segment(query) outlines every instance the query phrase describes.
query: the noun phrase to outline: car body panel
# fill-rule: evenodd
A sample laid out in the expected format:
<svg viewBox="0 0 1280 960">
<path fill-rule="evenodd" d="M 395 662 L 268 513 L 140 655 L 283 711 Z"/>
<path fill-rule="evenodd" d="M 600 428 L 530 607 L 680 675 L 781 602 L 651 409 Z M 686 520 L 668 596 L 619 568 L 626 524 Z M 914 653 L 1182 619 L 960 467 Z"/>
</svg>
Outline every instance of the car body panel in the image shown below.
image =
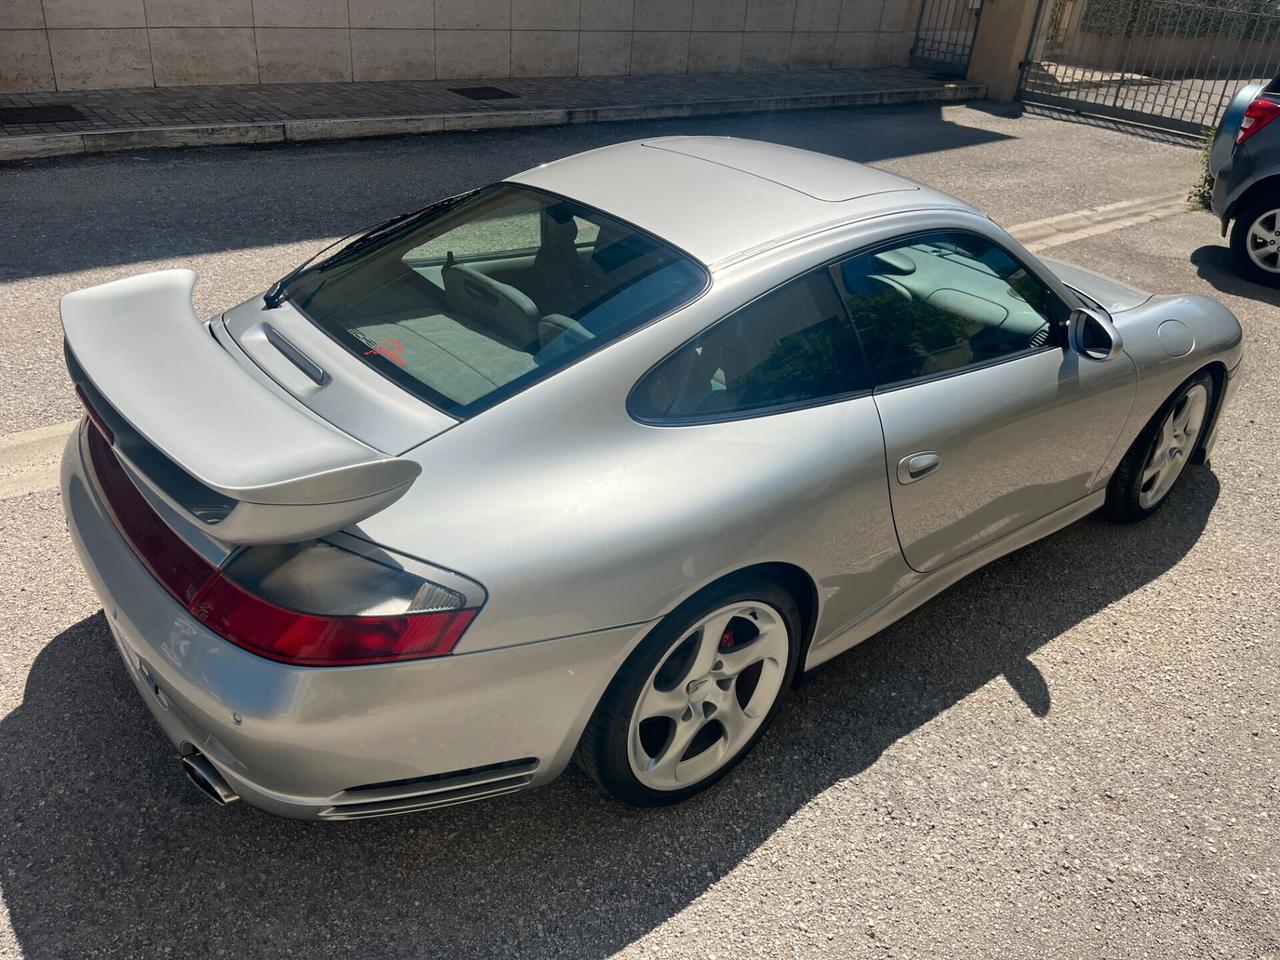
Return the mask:
<svg viewBox="0 0 1280 960">
<path fill-rule="evenodd" d="M 1057 346 L 1050 346 L 1029 355 L 876 394 L 876 401 L 884 431 L 895 523 L 905 558 L 916 571 L 931 571 L 1046 515 L 1085 497 L 1129 414 L 1137 374 L 1127 355 L 1102 364 Z M 941 458 L 935 470 L 917 480 L 896 475 L 896 465 L 924 451 Z"/>
<path fill-rule="evenodd" d="M 902 234 L 933 229 L 964 229 L 1003 243 L 1065 300 L 1072 296 L 1062 283 L 987 218 L 965 210 L 931 210 L 854 221 L 790 242 L 766 255 L 717 269 L 711 289 L 689 306 L 580 361 L 569 373 L 535 384 L 514 403 L 501 404 L 406 454 L 422 466 L 422 476 L 399 503 L 357 524 L 356 534 L 466 574 L 484 584 L 491 598 L 461 641 L 460 650 L 484 649 L 509 643 L 509 621 L 519 618 L 530 630 L 529 639 L 590 630 L 666 612 L 710 582 L 753 563 L 792 562 L 811 573 L 820 595 L 837 595 L 855 571 L 865 582 L 819 614 L 819 637 L 853 619 L 912 574 L 897 544 L 887 499 L 882 432 L 873 402 L 857 400 L 714 424 L 654 427 L 639 424 L 627 413 L 626 398 L 636 380 L 677 346 L 740 305 L 809 269 Z M 731 468 L 736 446 L 786 449 L 772 470 L 746 473 Z M 851 536 L 840 565 L 829 565 L 804 545 L 825 543 L 835 533 Z M 813 500 L 816 483 L 830 484 L 831 507 L 820 511 L 795 509 Z M 608 484 L 580 490 L 574 478 L 608 475 Z M 502 529 L 502 550 L 496 552 L 483 530 Z M 524 495 L 503 495 L 515 478 Z M 585 576 L 596 586 L 590 592 L 575 588 Z M 522 464 L 516 476 L 495 464 Z M 529 499 L 536 499 L 542 514 L 531 513 Z M 862 608 L 845 607 L 857 597 Z"/>
<path fill-rule="evenodd" d="M 815 638 L 804 664 L 805 670 L 812 670 L 878 633 L 971 573 L 991 562 L 1056 532 L 1100 508 L 1105 501 L 1105 489 L 1096 491 L 998 539 L 990 541 L 972 552 L 927 574 L 916 574 L 903 579 L 897 592 L 881 598 L 869 609 L 824 637 Z"/>
<path fill-rule="evenodd" d="M 106 619 L 140 694 L 180 754 L 198 750 L 212 761 L 240 795 L 271 811 L 295 817 L 316 817 L 348 798 L 340 796 L 348 787 L 460 770 L 525 758 L 539 760 L 530 783 L 546 782 L 563 769 L 590 711 L 626 654 L 644 634 L 644 624 L 475 655 L 381 665 L 318 669 L 292 666 L 261 658 L 223 640 L 190 617 L 139 562 L 106 513 L 85 466 L 81 430 L 68 439 L 60 483 L 72 539 L 104 608 Z"/>
<path fill-rule="evenodd" d="M 1042 262 L 979 212 L 938 192 L 831 158 L 797 157 L 797 183 L 784 187 L 786 148 L 686 139 L 607 147 L 512 178 L 587 203 L 654 232 L 710 266 L 710 284 L 697 298 L 460 423 L 416 400 L 336 347 L 287 304 L 266 312 L 253 300 L 211 324 L 212 337 L 264 397 L 309 417 L 321 429 L 356 437 L 373 456 L 397 456 L 414 466 L 417 478 L 398 499 L 330 534 L 394 552 L 483 585 L 484 603 L 451 656 L 375 666 L 308 668 L 267 661 L 221 639 L 181 609 L 146 571 L 104 512 L 76 441 L 69 445 L 63 467 L 64 504 L 74 539 L 138 688 L 178 749 L 204 752 L 242 796 L 274 812 L 317 818 L 399 812 L 544 782 L 562 769 L 609 681 L 655 623 L 700 590 L 746 568 L 781 564 L 812 582 L 816 603 L 802 669 L 812 669 L 876 632 L 974 569 L 1080 518 L 1103 503 L 1109 478 L 1132 441 L 1178 385 L 1201 368 L 1234 374 L 1242 355 L 1241 327 L 1228 310 L 1206 297 L 1158 297 L 1068 265 Z M 715 322 L 797 276 L 886 241 L 936 231 L 968 231 L 1002 246 L 1069 307 L 1096 302 L 1107 310 L 1124 341 L 1121 354 L 1100 362 L 1060 345 L 925 380 L 748 415 L 681 424 L 640 422 L 627 410 L 630 391 L 649 370 Z M 940 470 L 913 484 L 898 483 L 897 460 L 922 450 L 941 454 Z M 305 355 L 301 364 L 264 331 L 268 323 Z M 1207 444 L 1238 377 L 1226 376 Z M 304 368 L 310 358 L 331 378 L 320 387 Z M 433 800 L 399 782 L 430 780 Z"/>
<path fill-rule="evenodd" d="M 1228 103 L 1215 129 L 1208 161 L 1208 171 L 1215 179 L 1220 176 L 1234 153 L 1235 141 L 1249 105 L 1266 88 L 1265 84 L 1257 83 L 1247 85 L 1239 90 Z"/>
<path fill-rule="evenodd" d="M 1083 293 L 1109 313 L 1117 313 L 1133 309 L 1150 299 L 1152 294 L 1112 278 L 1106 277 L 1081 267 L 1047 257 L 1040 260 L 1069 288 Z"/>
<path fill-rule="evenodd" d="M 1245 109 L 1259 95 L 1280 104 L 1280 76 L 1264 87 L 1257 84 L 1246 86 L 1233 97 L 1219 123 L 1210 154 L 1210 172 L 1214 179 L 1210 205 L 1214 214 L 1219 217 L 1224 235 L 1231 220 L 1235 217 L 1241 203 L 1254 187 L 1266 181 L 1273 181 L 1271 187 L 1280 197 L 1280 121 L 1273 121 L 1238 145 L 1235 141 Z"/>
<path fill-rule="evenodd" d="M 456 420 L 403 390 L 388 390 L 386 379 L 329 337 L 286 301 L 269 310 L 260 296 L 231 309 L 214 322 L 214 333 L 228 350 L 239 353 L 243 365 L 329 423 L 383 453 L 397 455 L 456 425 Z M 307 373 L 282 349 L 281 338 L 316 367 Z M 319 383 L 313 375 L 319 371 Z"/>
<path fill-rule="evenodd" d="M 387 456 L 324 423 L 304 407 L 288 402 L 247 375 L 244 367 L 217 345 L 195 315 L 191 297 L 197 275 L 191 270 L 167 270 L 130 277 L 66 294 L 60 303 L 69 367 L 75 384 L 113 435 L 113 448 L 166 502 L 210 535 L 229 543 L 291 542 L 338 528 L 383 508 L 406 491 L 419 471 L 412 461 Z"/>
</svg>

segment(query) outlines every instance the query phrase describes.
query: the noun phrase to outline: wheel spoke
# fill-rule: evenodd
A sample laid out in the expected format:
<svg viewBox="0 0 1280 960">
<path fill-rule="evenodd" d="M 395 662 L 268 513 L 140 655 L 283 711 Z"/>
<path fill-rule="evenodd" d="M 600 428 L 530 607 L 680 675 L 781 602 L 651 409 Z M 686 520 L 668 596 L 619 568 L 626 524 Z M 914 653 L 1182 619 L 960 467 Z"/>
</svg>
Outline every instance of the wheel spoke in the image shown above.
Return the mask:
<svg viewBox="0 0 1280 960">
<path fill-rule="evenodd" d="M 715 772 L 731 753 L 726 740 L 722 736 L 719 741 L 709 746 L 696 755 L 677 765 L 674 774 L 675 780 L 682 784 L 693 783 Z"/>
<path fill-rule="evenodd" d="M 717 674 L 728 677 L 735 677 L 754 664 L 768 656 L 768 652 L 758 638 L 757 640 L 740 649 L 720 652 L 719 660 L 722 665 Z"/>
<path fill-rule="evenodd" d="M 661 690 L 651 685 L 641 698 L 636 715 L 642 720 L 663 717 L 677 719 L 688 709 L 688 697 L 681 685 L 669 690 Z"/>
<path fill-rule="evenodd" d="M 1141 487 L 1145 489 L 1162 473 L 1167 463 L 1163 458 L 1157 463 L 1150 464 L 1147 469 L 1143 471 Z"/>
<path fill-rule="evenodd" d="M 704 676 L 712 671 L 718 658 L 720 641 L 730 621 L 734 615 L 734 611 L 722 611 L 703 624 L 696 654 L 685 679 L 689 680 Z"/>
<path fill-rule="evenodd" d="M 655 774 L 667 780 L 677 780 L 676 769 L 685 753 L 694 739 L 705 724 L 705 720 L 701 713 L 695 712 L 690 719 L 677 721 L 672 737 L 659 755 L 651 761 L 649 769 Z"/>
<path fill-rule="evenodd" d="M 734 748 L 746 739 L 754 725 L 752 718 L 748 717 L 739 704 L 736 696 L 730 696 L 727 702 L 715 715 L 715 719 L 719 720 L 724 730 L 730 749 Z"/>
<path fill-rule="evenodd" d="M 1190 398 L 1185 398 L 1179 408 L 1175 410 L 1175 414 L 1172 420 L 1173 431 L 1176 436 L 1184 433 L 1191 416 L 1193 409 L 1193 405 Z"/>
</svg>

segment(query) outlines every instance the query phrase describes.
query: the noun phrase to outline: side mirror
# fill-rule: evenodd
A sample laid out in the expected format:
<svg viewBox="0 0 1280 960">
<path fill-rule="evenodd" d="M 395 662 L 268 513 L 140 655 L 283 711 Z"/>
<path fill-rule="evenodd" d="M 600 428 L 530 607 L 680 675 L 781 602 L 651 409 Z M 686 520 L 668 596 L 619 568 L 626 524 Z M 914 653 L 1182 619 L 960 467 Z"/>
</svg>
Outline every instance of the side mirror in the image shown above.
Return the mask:
<svg viewBox="0 0 1280 960">
<path fill-rule="evenodd" d="M 1068 336 L 1072 348 L 1082 355 L 1090 359 L 1100 361 L 1110 360 L 1120 353 L 1123 347 L 1123 340 L 1119 332 L 1105 313 L 1091 308 L 1078 308 L 1072 311 L 1068 320 Z"/>
</svg>

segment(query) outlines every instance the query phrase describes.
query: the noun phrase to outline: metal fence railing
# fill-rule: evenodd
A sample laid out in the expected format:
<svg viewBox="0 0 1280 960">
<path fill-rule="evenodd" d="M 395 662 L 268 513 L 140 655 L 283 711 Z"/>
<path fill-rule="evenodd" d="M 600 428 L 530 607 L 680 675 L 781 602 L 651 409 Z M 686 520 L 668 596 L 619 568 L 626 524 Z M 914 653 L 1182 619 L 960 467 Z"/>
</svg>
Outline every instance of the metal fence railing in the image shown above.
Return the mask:
<svg viewBox="0 0 1280 960">
<path fill-rule="evenodd" d="M 913 66 L 958 76 L 967 74 L 979 17 L 981 13 L 982 0 L 923 0 L 917 22 L 915 39 L 911 49 L 910 60 Z"/>
<path fill-rule="evenodd" d="M 1023 69 L 1020 94 L 1023 100 L 1194 133 L 1213 127 L 1236 90 L 1247 83 L 1271 79 L 1280 69 L 1280 0 L 1042 0 Z"/>
</svg>

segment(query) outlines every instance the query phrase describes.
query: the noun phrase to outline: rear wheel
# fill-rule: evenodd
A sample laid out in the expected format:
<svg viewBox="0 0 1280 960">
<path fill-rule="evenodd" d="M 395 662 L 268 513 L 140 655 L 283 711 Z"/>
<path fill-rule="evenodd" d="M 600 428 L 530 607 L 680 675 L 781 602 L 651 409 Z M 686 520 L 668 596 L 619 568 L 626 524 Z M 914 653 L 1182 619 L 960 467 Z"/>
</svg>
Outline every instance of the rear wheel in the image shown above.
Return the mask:
<svg viewBox="0 0 1280 960">
<path fill-rule="evenodd" d="M 1163 504 L 1201 443 L 1216 389 L 1212 376 L 1206 371 L 1201 371 L 1183 383 L 1165 403 L 1134 442 L 1116 470 L 1109 484 L 1105 511 L 1114 519 L 1126 522 L 1138 521 L 1151 514 Z"/>
<path fill-rule="evenodd" d="M 729 582 L 680 607 L 661 622 L 628 659 L 607 690 L 585 731 L 578 759 L 608 795 L 641 807 L 672 804 L 705 790 L 722 777 L 748 753 L 772 721 L 795 673 L 799 641 L 799 613 L 789 593 L 767 580 L 752 578 Z"/>
<path fill-rule="evenodd" d="M 1236 217 L 1231 234 L 1231 248 L 1242 271 L 1248 278 L 1262 284 L 1280 287 L 1280 191 L 1272 191 L 1249 201 Z"/>
</svg>

